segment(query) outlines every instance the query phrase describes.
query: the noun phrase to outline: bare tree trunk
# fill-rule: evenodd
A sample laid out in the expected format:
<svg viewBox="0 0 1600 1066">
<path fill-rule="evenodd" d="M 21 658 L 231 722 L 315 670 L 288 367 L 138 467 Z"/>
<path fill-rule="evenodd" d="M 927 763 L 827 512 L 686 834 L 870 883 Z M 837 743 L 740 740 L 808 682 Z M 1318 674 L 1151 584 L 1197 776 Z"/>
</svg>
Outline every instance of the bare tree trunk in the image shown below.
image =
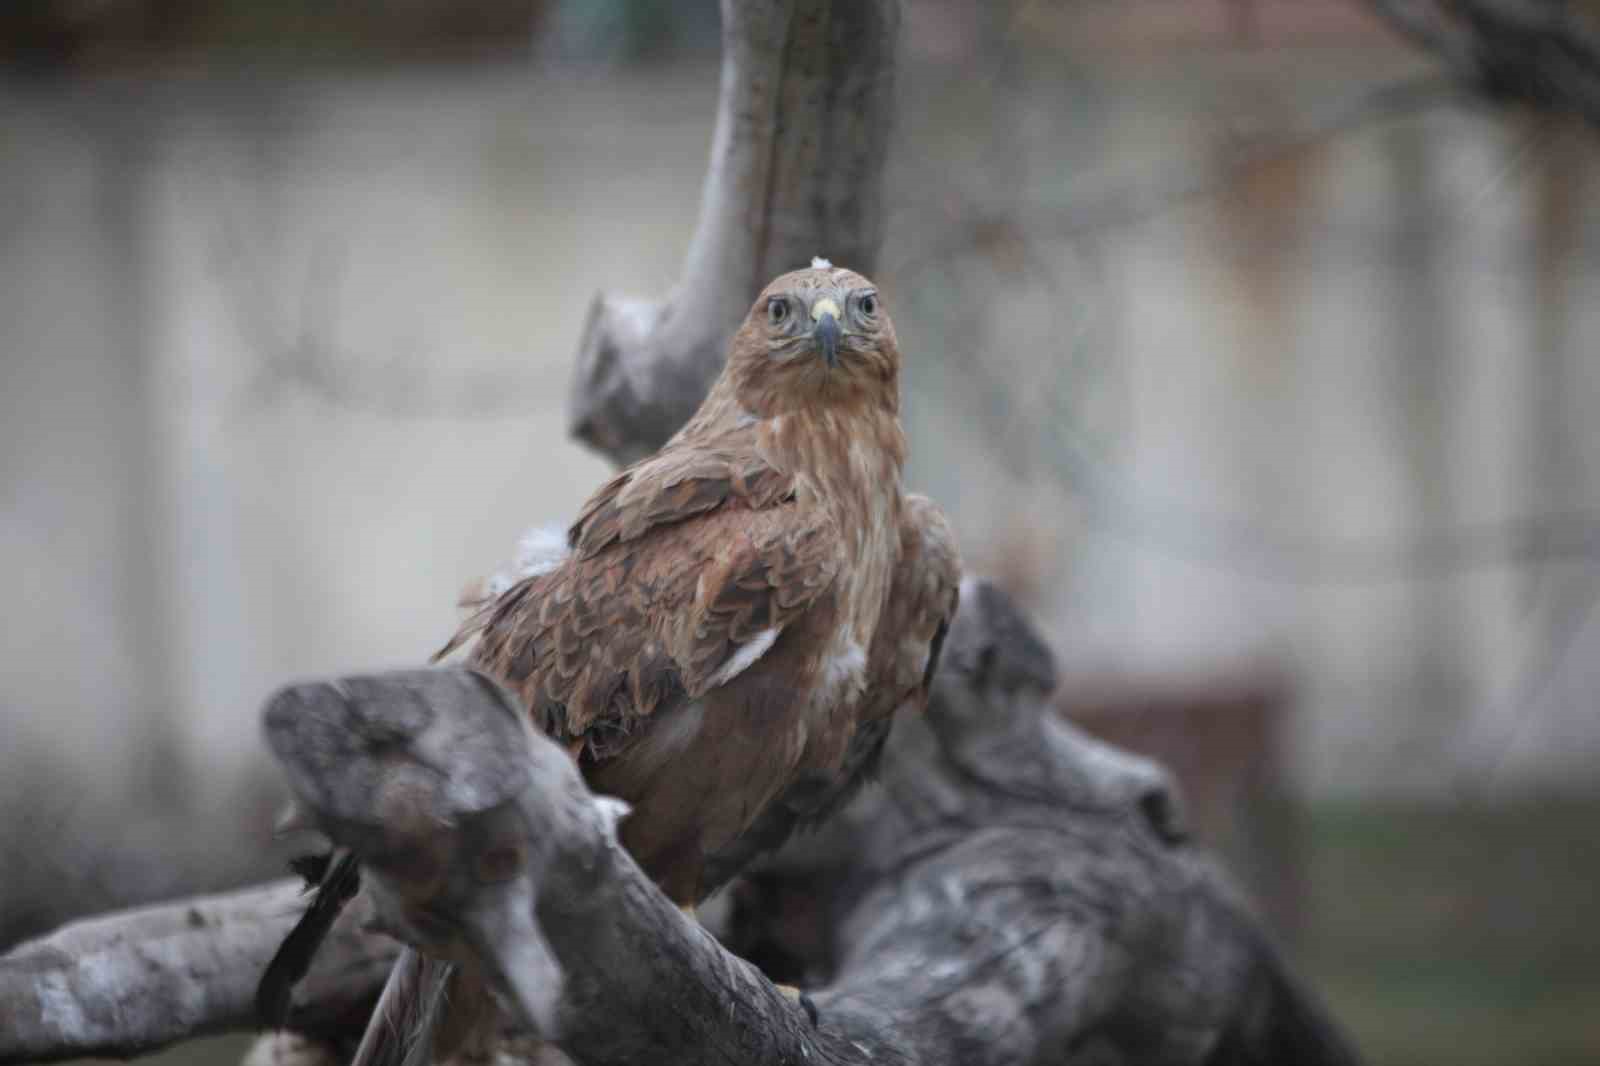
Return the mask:
<svg viewBox="0 0 1600 1066">
<path fill-rule="evenodd" d="M 728 339 L 764 284 L 820 255 L 868 275 L 874 270 L 882 235 L 881 176 L 889 138 L 899 20 L 897 0 L 722 0 L 724 56 L 714 137 L 698 221 L 679 284 L 667 298 L 655 302 L 598 295 L 581 338 L 569 412 L 574 436 L 621 464 L 655 451 L 691 416 L 721 367 Z"/>
<path fill-rule="evenodd" d="M 881 783 L 818 835 L 801 839 L 724 901 L 724 935 L 744 952 L 817 975 L 816 1019 L 678 911 L 615 843 L 616 805 L 590 795 L 564 752 L 531 730 L 509 693 L 468 670 L 413 671 L 288 689 L 268 706 L 268 734 L 299 798 L 338 841 L 356 849 L 367 871 L 365 892 L 379 922 L 482 968 L 530 1023 L 578 1063 L 912 1063 L 916 1064 L 1354 1062 L 1353 1052 L 1291 980 L 1205 856 L 1186 842 L 1178 801 L 1163 770 L 1087 739 L 1049 710 L 1054 665 L 1033 629 L 993 587 L 969 581 L 928 715 L 896 723 Z M 73 926 L 0 961 L 0 1064 L 143 1051 L 184 1034 L 245 1026 L 251 984 L 289 919 L 282 888 Z M 303 990 L 302 1011 L 376 994 L 381 953 L 350 924 L 319 963 L 324 979 Z M 157 964 L 105 971 L 99 959 Z M 805 926 L 783 901 L 807 900 Z M 225 920 L 190 923 L 187 908 Z"/>
</svg>

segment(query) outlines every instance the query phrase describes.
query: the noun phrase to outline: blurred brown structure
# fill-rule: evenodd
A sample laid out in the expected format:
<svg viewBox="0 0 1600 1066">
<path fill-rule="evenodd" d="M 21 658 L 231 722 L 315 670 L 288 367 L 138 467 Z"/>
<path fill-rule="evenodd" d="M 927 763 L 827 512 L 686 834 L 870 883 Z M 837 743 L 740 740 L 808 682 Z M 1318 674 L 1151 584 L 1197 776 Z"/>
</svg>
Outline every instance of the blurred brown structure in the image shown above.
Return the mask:
<svg viewBox="0 0 1600 1066">
<path fill-rule="evenodd" d="M 1269 668 L 1244 669 L 1232 673 L 1160 680 L 1129 677 L 1067 677 L 1056 693 L 1056 707 L 1062 715 L 1109 744 L 1152 758 L 1169 769 L 1178 781 L 1183 820 L 1204 845 L 1219 849 L 1253 893 L 1264 918 L 1290 944 L 1301 935 L 1305 921 L 1305 840 L 1287 763 L 1287 740 L 1293 725 L 1293 685 L 1285 675 Z"/>
</svg>

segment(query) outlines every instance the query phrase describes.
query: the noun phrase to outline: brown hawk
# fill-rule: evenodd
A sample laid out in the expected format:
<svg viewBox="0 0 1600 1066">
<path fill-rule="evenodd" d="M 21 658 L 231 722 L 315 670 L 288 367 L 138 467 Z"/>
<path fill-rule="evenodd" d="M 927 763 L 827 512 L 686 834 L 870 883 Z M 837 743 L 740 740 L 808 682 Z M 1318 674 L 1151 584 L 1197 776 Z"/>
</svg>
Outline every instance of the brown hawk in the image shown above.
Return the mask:
<svg viewBox="0 0 1600 1066">
<path fill-rule="evenodd" d="M 923 699 L 955 601 L 959 575 L 953 537 L 935 505 L 900 490 L 905 443 L 899 420 L 900 353 L 891 321 L 871 281 L 818 260 L 809 268 L 780 276 L 763 291 L 732 340 L 727 364 L 694 417 L 659 452 L 627 468 L 595 493 L 572 524 L 560 551 L 530 551 L 521 574 L 496 584 L 438 658 L 469 646 L 469 661 L 517 693 L 541 729 L 570 750 L 593 791 L 626 800 L 633 811 L 618 827 L 622 845 L 678 904 L 690 907 L 797 826 L 818 820 L 841 804 L 875 760 L 896 707 Z"/>
</svg>

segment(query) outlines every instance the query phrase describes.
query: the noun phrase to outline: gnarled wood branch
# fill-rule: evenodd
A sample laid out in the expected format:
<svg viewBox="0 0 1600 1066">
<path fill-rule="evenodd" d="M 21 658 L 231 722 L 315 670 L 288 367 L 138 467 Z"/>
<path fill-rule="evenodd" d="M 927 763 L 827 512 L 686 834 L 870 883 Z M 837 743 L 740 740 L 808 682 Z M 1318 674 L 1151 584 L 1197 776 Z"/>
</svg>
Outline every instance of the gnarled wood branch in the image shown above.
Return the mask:
<svg viewBox="0 0 1600 1066">
<path fill-rule="evenodd" d="M 820 255 L 866 274 L 874 269 L 882 236 L 881 179 L 889 138 L 899 16 L 897 0 L 722 0 L 723 64 L 713 144 L 696 228 L 677 288 L 660 302 L 597 296 L 580 342 L 569 412 L 573 436 L 622 465 L 656 450 L 689 418 L 722 366 L 728 340 L 760 290 L 771 279 Z"/>
<path fill-rule="evenodd" d="M 112 914 L 67 925 L 52 934 L 19 946 L 0 959 L 0 1063 L 33 1063 L 93 1056 L 129 1058 L 190 1037 L 254 1028 L 254 990 L 262 970 L 306 904 L 299 881 L 280 881 L 265 886 Z M 327 945 L 300 987 L 296 1026 L 311 1034 L 338 1034 L 363 1025 L 377 990 L 398 952 L 398 944 L 362 930 L 371 913 L 370 903 L 360 897 L 339 919 Z"/>
<path fill-rule="evenodd" d="M 1186 837 L 1178 801 L 1164 770 L 1090 740 L 1049 712 L 1052 660 L 1030 627 L 993 587 L 969 581 L 928 714 L 896 723 L 880 783 L 818 834 L 802 838 L 729 893 L 717 921 L 729 946 L 811 986 L 819 1023 L 670 903 L 614 843 L 615 808 L 589 795 L 565 754 L 530 729 L 496 686 L 460 670 L 410 672 L 299 688 L 278 703 L 268 731 L 295 790 L 337 840 L 358 850 L 368 870 L 361 901 L 381 923 L 483 970 L 577 1063 L 1100 1063 L 1355 1062 L 1348 1045 L 1286 973 L 1224 881 Z M 293 888 L 277 886 L 249 895 L 169 908 L 159 923 L 135 912 L 68 929 L 0 961 L 0 999 L 12 1012 L 0 1028 L 0 1063 L 144 1050 L 181 1035 L 247 1026 L 250 987 L 289 922 Z M 377 993 L 382 950 L 351 920 L 298 994 L 295 1025 L 311 1025 Z M 152 969 L 125 968 L 109 1011 L 82 977 L 107 950 L 129 960 L 165 959 Z M 228 921 L 204 922 L 172 940 L 189 906 L 235 909 Z M 63 995 L 48 1031 L 26 1020 L 43 987 Z M 169 1021 L 170 1003 L 192 1004 Z"/>
</svg>

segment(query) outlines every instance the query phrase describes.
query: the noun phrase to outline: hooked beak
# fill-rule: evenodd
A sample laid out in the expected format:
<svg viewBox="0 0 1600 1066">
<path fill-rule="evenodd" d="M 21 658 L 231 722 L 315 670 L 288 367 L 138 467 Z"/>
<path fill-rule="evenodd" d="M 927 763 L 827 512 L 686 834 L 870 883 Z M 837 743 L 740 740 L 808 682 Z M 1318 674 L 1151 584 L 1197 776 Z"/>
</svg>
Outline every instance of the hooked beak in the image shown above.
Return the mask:
<svg viewBox="0 0 1600 1066">
<path fill-rule="evenodd" d="M 838 346 L 841 334 L 839 325 L 840 311 L 836 302 L 828 297 L 817 301 L 811 308 L 811 314 L 814 324 L 812 334 L 829 369 L 838 367 Z"/>
</svg>

